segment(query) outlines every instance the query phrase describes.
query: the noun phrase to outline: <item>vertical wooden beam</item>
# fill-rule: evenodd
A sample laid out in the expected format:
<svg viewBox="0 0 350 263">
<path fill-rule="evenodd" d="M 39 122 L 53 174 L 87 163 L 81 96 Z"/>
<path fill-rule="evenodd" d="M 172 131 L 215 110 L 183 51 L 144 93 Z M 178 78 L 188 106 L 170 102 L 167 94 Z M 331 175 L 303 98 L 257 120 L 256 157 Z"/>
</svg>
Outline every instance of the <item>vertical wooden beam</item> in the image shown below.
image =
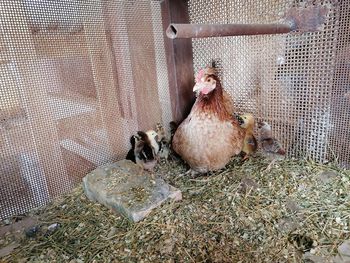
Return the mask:
<svg viewBox="0 0 350 263">
<path fill-rule="evenodd" d="M 151 13 L 151 5 L 150 1 L 125 1 L 124 10 L 128 16 L 126 20 L 126 24 L 128 31 L 128 38 L 130 49 L 130 55 L 135 93 L 138 126 L 140 130 L 145 130 L 153 128 L 157 122 L 161 121 L 161 108 L 159 100 L 156 66 L 156 52 L 155 50 L 153 29 Z"/>
<path fill-rule="evenodd" d="M 118 93 L 116 87 L 117 84 L 115 78 L 112 57 L 108 43 L 104 18 L 103 15 L 102 0 L 90 1 L 83 2 L 85 16 L 84 21 L 84 30 L 91 63 L 94 80 L 98 98 L 98 104 L 103 125 L 107 133 L 108 141 L 108 151 L 114 159 L 123 155 L 121 146 L 124 143 L 120 124 L 122 120 L 118 103 Z"/>
<path fill-rule="evenodd" d="M 188 1 L 184 0 L 164 0 L 161 4 L 165 46 L 168 69 L 169 86 L 172 105 L 173 119 L 178 123 L 182 121 L 189 113 L 193 104 L 195 97 L 192 91 L 194 83 L 193 54 L 192 51 L 192 44 L 191 39 L 179 39 L 171 40 L 166 36 L 165 31 L 170 23 L 189 23 L 188 5 Z"/>
</svg>

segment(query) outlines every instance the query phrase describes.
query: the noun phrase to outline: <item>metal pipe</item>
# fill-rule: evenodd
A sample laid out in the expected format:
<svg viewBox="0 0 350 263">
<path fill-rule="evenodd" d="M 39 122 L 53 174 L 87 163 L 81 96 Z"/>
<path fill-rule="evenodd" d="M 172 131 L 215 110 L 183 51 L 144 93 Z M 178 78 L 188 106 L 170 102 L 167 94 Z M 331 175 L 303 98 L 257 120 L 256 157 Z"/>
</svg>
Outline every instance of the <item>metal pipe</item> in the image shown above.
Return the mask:
<svg viewBox="0 0 350 263">
<path fill-rule="evenodd" d="M 281 34 L 290 32 L 294 30 L 293 24 L 289 24 L 284 24 L 170 24 L 166 30 L 166 34 L 169 38 L 173 39 L 178 38 L 195 38 L 216 37 L 233 36 L 250 35 L 273 34 Z"/>
<path fill-rule="evenodd" d="M 295 7 L 291 8 L 283 15 L 280 23 L 268 24 L 170 24 L 166 31 L 167 36 L 172 39 L 179 38 L 193 38 L 216 37 L 230 36 L 249 35 L 274 34 L 281 34 L 296 31 L 299 33 L 312 32 L 322 29 L 328 13 L 330 9 L 327 5 L 320 5 L 318 6 L 313 5 L 305 7 Z"/>
</svg>

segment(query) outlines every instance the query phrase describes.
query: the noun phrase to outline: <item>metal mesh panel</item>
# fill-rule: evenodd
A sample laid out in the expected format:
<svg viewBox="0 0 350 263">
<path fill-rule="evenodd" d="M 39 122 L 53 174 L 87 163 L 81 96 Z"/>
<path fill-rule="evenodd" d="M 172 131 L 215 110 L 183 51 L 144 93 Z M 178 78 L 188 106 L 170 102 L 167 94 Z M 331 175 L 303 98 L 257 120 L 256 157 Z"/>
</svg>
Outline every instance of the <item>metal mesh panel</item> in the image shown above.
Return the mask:
<svg viewBox="0 0 350 263">
<path fill-rule="evenodd" d="M 22 213 L 33 207 L 44 205 L 52 198 L 69 190 L 89 171 L 99 165 L 124 157 L 129 147 L 129 136 L 138 129 L 151 129 L 159 120 L 168 123 L 171 119 L 170 102 L 167 79 L 167 69 L 164 49 L 162 25 L 159 1 L 111 1 L 97 0 L 81 1 L 71 0 L 67 1 L 1 0 L 0 5 L 0 182 L 0 218 Z"/>
<path fill-rule="evenodd" d="M 339 163 L 344 166 L 350 166 L 350 120 L 349 122 L 350 115 L 350 15 L 350 5 L 349 1 L 340 1 L 338 20 L 339 28 L 336 47 L 337 51 L 334 63 L 335 70 L 334 68 L 333 88 L 331 92 L 330 113 L 330 134 L 329 138 L 330 156 L 334 156 L 338 158 Z"/>
<path fill-rule="evenodd" d="M 239 112 L 252 112 L 260 119 L 270 122 L 273 127 L 274 133 L 288 150 L 288 156 L 309 156 L 319 161 L 326 161 L 331 157 L 330 152 L 334 152 L 336 156 L 342 160 L 343 164 L 349 164 L 349 100 L 344 97 L 349 85 L 349 50 L 348 46 L 349 24 L 348 12 L 349 8 L 347 1 L 343 1 L 339 4 L 335 1 L 308 1 L 308 4 L 317 4 L 328 5 L 330 9 L 326 22 L 322 30 L 314 33 L 216 38 L 193 39 L 194 63 L 195 71 L 207 64 L 215 57 L 221 60 L 223 85 L 232 96 Z M 192 23 L 269 23 L 278 21 L 283 13 L 290 7 L 303 7 L 306 3 L 298 1 L 218 1 L 190 0 L 190 19 Z M 345 140 L 339 141 L 339 136 Z"/>
<path fill-rule="evenodd" d="M 148 129 L 161 120 L 166 125 L 171 119 L 171 112 L 160 5 L 159 1 L 116 1 L 94 0 L 85 1 L 71 0 L 62 1 L 2 0 L 0 6 L 0 218 L 22 213 L 33 207 L 44 205 L 48 200 L 69 190 L 89 171 L 101 164 L 123 158 L 129 146 L 129 136 L 138 129 Z M 212 58 L 220 58 L 222 83 L 234 99 L 238 111 L 254 113 L 260 119 L 266 120 L 272 124 L 275 134 L 288 150 L 289 156 L 309 156 L 321 162 L 336 157 L 342 165 L 349 166 L 350 152 L 350 65 L 349 17 L 350 5 L 347 1 L 315 0 L 307 3 L 330 5 L 330 12 L 323 30 L 315 33 L 197 39 L 193 40 L 194 62 L 195 71 L 210 62 Z M 306 5 L 301 0 L 253 1 L 189 0 L 189 7 L 191 23 L 266 23 L 278 21 L 282 13 L 291 7 Z"/>
</svg>

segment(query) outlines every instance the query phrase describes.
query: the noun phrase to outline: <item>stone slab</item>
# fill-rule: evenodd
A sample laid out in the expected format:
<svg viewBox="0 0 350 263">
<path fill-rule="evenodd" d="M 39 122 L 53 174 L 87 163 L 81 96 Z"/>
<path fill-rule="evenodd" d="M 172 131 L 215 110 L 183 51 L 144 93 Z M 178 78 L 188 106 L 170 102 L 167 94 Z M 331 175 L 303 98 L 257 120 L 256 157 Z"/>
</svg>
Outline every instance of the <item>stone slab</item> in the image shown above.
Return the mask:
<svg viewBox="0 0 350 263">
<path fill-rule="evenodd" d="M 177 201 L 182 199 L 182 195 L 181 191 L 167 184 L 164 180 L 145 171 L 139 166 L 128 160 L 123 160 L 117 162 L 99 167 L 87 175 L 83 179 L 83 185 L 86 196 L 91 200 L 98 202 L 115 211 L 125 216 L 133 222 L 137 222 L 145 218 L 152 210 L 160 205 L 169 198 Z"/>
</svg>

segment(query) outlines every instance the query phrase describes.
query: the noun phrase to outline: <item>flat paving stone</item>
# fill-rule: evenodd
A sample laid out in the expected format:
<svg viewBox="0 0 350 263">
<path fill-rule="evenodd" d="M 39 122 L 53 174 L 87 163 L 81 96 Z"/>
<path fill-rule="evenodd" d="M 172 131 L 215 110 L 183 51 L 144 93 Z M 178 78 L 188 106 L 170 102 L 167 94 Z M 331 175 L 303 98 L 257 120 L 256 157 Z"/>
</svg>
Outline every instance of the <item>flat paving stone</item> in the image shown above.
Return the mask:
<svg viewBox="0 0 350 263">
<path fill-rule="evenodd" d="M 125 216 L 133 222 L 137 222 L 145 218 L 152 210 L 160 205 L 169 198 L 177 201 L 182 199 L 181 191 L 174 187 L 167 184 L 164 180 L 145 171 L 139 166 L 128 160 L 123 160 L 117 162 L 99 167 L 87 175 L 83 179 L 83 185 L 86 196 L 91 200 L 98 202 L 115 211 Z"/>
</svg>

